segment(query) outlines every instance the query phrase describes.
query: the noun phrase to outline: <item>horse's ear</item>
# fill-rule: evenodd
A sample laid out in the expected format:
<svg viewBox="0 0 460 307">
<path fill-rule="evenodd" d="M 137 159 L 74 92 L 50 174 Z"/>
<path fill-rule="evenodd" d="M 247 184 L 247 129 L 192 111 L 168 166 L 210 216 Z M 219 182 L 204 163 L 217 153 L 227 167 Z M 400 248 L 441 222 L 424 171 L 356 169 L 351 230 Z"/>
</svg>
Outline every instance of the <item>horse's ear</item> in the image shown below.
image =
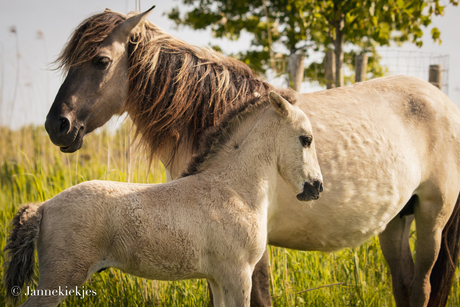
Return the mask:
<svg viewBox="0 0 460 307">
<path fill-rule="evenodd" d="M 145 21 L 150 13 L 155 7 L 155 5 L 146 11 L 129 18 L 118 25 L 117 25 L 113 31 L 109 36 L 112 40 L 117 41 L 123 43 L 127 43 L 129 39 L 131 31 L 139 25 L 142 25 Z"/>
<path fill-rule="evenodd" d="M 291 116 L 291 111 L 292 107 L 290 103 L 277 93 L 273 91 L 272 90 L 269 94 L 269 99 L 271 104 L 275 110 L 278 114 L 285 118 L 287 118 Z"/>
</svg>

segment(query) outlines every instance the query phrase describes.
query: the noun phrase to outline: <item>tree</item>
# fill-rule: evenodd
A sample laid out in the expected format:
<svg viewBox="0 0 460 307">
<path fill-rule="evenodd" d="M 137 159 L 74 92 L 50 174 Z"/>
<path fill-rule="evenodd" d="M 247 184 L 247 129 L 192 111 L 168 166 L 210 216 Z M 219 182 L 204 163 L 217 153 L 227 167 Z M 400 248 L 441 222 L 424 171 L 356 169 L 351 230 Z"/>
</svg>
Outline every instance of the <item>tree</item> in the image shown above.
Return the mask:
<svg viewBox="0 0 460 307">
<path fill-rule="evenodd" d="M 194 29 L 204 29 L 210 27 L 215 37 L 226 37 L 230 39 L 238 39 L 243 30 L 253 33 L 252 48 L 235 56 L 249 65 L 256 71 L 264 73 L 268 67 L 278 71 L 282 65 L 292 55 L 297 53 L 302 57 L 308 48 L 317 48 L 315 41 L 315 33 L 309 31 L 317 16 L 305 14 L 303 10 L 312 10 L 313 8 L 309 3 L 306 7 L 304 1 L 283 0 L 279 1 L 267 0 L 255 0 L 251 2 L 243 0 L 234 0 L 230 1 L 220 0 L 215 1 L 207 0 L 182 0 L 183 4 L 191 8 L 182 18 L 178 8 L 174 8 L 168 15 L 178 25 L 188 26 Z M 274 55 L 274 45 L 280 46 L 281 51 Z"/>
<path fill-rule="evenodd" d="M 392 42 L 400 43 L 410 41 L 418 46 L 422 45 L 423 27 L 427 27 L 431 22 L 432 16 L 443 14 L 445 5 L 440 4 L 440 0 L 318 0 L 314 1 L 300 0 L 255 0 L 250 2 L 243 0 L 182 0 L 183 5 L 191 9 L 182 16 L 178 8 L 174 8 L 167 16 L 178 25 L 188 26 L 194 29 L 204 29 L 210 27 L 215 37 L 226 37 L 233 40 L 238 39 L 243 29 L 253 35 L 251 49 L 236 56 L 263 74 L 268 67 L 275 68 L 280 59 L 295 61 L 297 56 L 303 57 L 308 49 L 319 50 L 333 50 L 336 58 L 336 78 L 337 86 L 344 85 L 343 68 L 345 56 L 343 49 L 345 43 L 354 45 L 364 52 L 371 52 L 374 63 L 378 58 L 376 46 L 388 45 Z M 433 28 L 431 32 L 433 40 L 441 42 L 439 29 Z M 458 5 L 458 0 L 448 0 L 451 4 Z M 274 55 L 274 45 L 278 46 L 279 52 Z M 291 69 L 290 75 L 297 75 Z M 370 65 L 370 69 L 379 65 Z M 353 60 L 348 63 L 353 66 Z M 307 72 L 312 70 L 309 66 Z"/>
<path fill-rule="evenodd" d="M 314 13 L 321 15 L 320 22 L 314 25 L 319 30 L 326 30 L 327 38 L 325 45 L 332 45 L 335 53 L 336 61 L 336 86 L 343 86 L 343 62 L 344 58 L 343 47 L 345 42 L 357 45 L 361 45 L 363 49 L 378 46 L 389 45 L 392 41 L 399 43 L 410 41 L 418 46 L 422 46 L 423 27 L 428 27 L 434 15 L 443 15 L 445 5 L 441 5 L 439 0 L 398 0 L 394 1 L 384 0 L 360 0 L 356 1 L 327 0 L 323 1 L 315 1 Z M 439 28 L 432 28 L 431 34 L 434 41 L 441 43 Z M 452 5 L 458 5 L 458 0 L 448 0 Z"/>
</svg>

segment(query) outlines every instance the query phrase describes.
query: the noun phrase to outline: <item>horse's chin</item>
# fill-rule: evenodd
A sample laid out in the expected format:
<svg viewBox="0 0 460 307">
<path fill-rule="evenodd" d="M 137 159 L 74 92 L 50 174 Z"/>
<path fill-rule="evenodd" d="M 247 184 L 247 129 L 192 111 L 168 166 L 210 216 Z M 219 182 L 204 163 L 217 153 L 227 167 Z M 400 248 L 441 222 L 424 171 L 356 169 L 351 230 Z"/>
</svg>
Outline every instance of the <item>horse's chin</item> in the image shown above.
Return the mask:
<svg viewBox="0 0 460 307">
<path fill-rule="evenodd" d="M 83 143 L 83 139 L 85 134 L 84 131 L 84 129 L 80 129 L 76 137 L 72 143 L 69 146 L 65 147 L 60 147 L 61 152 L 68 153 L 72 153 L 78 150 L 82 147 Z"/>
<path fill-rule="evenodd" d="M 319 199 L 319 194 L 313 194 L 310 192 L 305 192 L 305 191 L 303 192 L 296 195 L 298 196 L 296 196 L 299 201 L 308 201 L 315 200 Z"/>
</svg>

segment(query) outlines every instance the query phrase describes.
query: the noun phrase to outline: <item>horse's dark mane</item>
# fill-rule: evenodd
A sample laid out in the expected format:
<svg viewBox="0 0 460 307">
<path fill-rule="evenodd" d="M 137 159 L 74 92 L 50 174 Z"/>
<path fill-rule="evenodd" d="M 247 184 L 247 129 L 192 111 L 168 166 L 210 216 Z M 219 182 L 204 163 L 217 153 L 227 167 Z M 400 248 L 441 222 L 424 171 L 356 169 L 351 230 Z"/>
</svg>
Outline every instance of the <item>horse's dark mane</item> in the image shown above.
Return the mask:
<svg viewBox="0 0 460 307">
<path fill-rule="evenodd" d="M 247 103 L 256 96 L 267 96 L 272 87 L 256 75 L 246 64 L 221 54 L 209 48 L 195 47 L 173 37 L 147 21 L 144 27 L 131 37 L 128 49 L 129 53 L 129 92 L 125 107 L 136 128 L 135 133 L 143 146 L 147 148 L 151 155 L 159 155 L 166 145 L 173 150 L 173 157 L 178 149 L 178 144 L 188 139 L 194 151 L 198 149 L 199 137 L 207 129 L 219 123 L 223 115 L 231 110 Z M 59 68 L 68 69 L 72 66 L 88 60 L 97 55 L 101 43 L 111 32 L 115 26 L 126 19 L 125 15 L 107 10 L 105 12 L 89 17 L 76 30 L 56 62 Z"/>
<path fill-rule="evenodd" d="M 245 103 L 238 106 L 225 114 L 219 124 L 208 129 L 201 138 L 199 153 L 194 156 L 181 176 L 181 177 L 185 177 L 199 173 L 202 169 L 202 165 L 218 152 L 232 137 L 233 133 L 240 124 L 240 123 L 251 115 L 269 104 L 269 100 L 268 96 L 257 98 L 253 98 Z M 296 102 L 295 92 L 290 89 L 277 89 L 276 91 L 289 102 L 294 105 Z"/>
<path fill-rule="evenodd" d="M 248 66 L 234 59 L 227 57 L 210 49 L 194 47 L 163 32 L 154 27 L 151 23 L 146 23 L 146 29 L 138 36 L 133 38 L 130 46 L 129 97 L 125 107 L 137 128 L 136 135 L 141 135 L 140 141 L 149 148 L 151 153 L 160 153 L 164 146 L 168 145 L 174 148 L 173 157 L 177 149 L 177 145 L 188 139 L 193 150 L 197 150 L 199 137 L 206 129 L 219 123 L 222 115 L 233 108 L 246 103 L 257 93 L 265 96 L 272 87 L 254 74 Z"/>
</svg>

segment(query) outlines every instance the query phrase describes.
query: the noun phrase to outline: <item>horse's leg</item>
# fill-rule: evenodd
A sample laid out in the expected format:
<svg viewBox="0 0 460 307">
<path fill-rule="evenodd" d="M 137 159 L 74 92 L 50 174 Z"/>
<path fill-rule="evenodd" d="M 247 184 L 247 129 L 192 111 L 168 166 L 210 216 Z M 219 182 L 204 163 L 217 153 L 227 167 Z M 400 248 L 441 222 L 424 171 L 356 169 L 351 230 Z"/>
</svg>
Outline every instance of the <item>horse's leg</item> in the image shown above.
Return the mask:
<svg viewBox="0 0 460 307">
<path fill-rule="evenodd" d="M 251 277 L 252 269 L 246 268 L 248 269 L 237 269 L 237 270 L 224 275 L 222 275 L 227 277 L 221 280 L 223 298 L 225 303 L 225 307 L 250 307 L 251 287 Z"/>
<path fill-rule="evenodd" d="M 264 253 L 262 257 L 256 265 L 253 272 L 252 277 L 251 302 L 250 307 L 267 307 L 272 306 L 271 300 L 268 269 L 269 271 L 269 260 L 268 247 Z"/>
<path fill-rule="evenodd" d="M 58 306 L 61 300 L 60 297 L 56 296 L 31 296 L 20 306 L 23 307 L 51 307 Z"/>
<path fill-rule="evenodd" d="M 208 280 L 208 285 L 210 294 L 211 306 L 218 307 L 224 307 L 224 303 L 221 286 L 216 282 L 212 280 Z"/>
<path fill-rule="evenodd" d="M 27 307 L 47 307 L 58 306 L 60 302 L 67 298 L 66 291 L 74 290 L 85 282 L 87 271 L 83 271 L 77 266 L 71 265 L 73 266 L 62 269 L 62 267 L 57 266 L 53 269 L 49 268 L 45 269 L 40 268 L 40 280 L 35 292 L 37 296 L 31 295 L 22 306 Z M 46 296 L 42 294 L 42 290 L 48 292 Z M 63 265 L 62 263 L 57 265 Z"/>
<path fill-rule="evenodd" d="M 207 281 L 208 285 L 209 297 L 210 303 L 210 307 L 215 307 L 214 302 L 213 287 L 212 288 L 211 284 L 209 280 Z"/>
<path fill-rule="evenodd" d="M 453 213 L 443 230 L 441 248 L 434 267 L 433 267 L 430 278 L 431 289 L 430 300 L 428 304 L 429 307 L 435 307 L 446 306 L 447 302 L 452 286 L 453 278 L 456 272 L 456 268 L 458 264 L 460 247 L 459 245 L 460 235 L 460 195 L 457 199 Z"/>
<path fill-rule="evenodd" d="M 379 236 L 380 243 L 383 254 L 390 268 L 392 279 L 393 292 L 397 307 L 409 306 L 410 292 L 410 288 L 414 272 L 414 264 L 409 244 L 409 237 L 411 225 L 414 218 L 414 215 L 407 215 L 402 217 L 398 214 L 387 226 L 386 228 Z"/>
<path fill-rule="evenodd" d="M 431 272 L 439 253 L 442 239 L 442 231 L 451 214 L 456 200 L 456 196 L 450 195 L 443 195 L 440 193 L 437 195 L 428 195 L 430 197 L 420 198 L 418 205 L 415 206 L 415 215 L 417 236 L 416 251 L 415 272 L 411 290 L 411 307 L 423 307 L 427 306 L 431 292 L 430 277 Z"/>
<path fill-rule="evenodd" d="M 271 301 L 268 270 L 269 268 L 269 259 L 268 248 L 267 248 L 259 261 L 256 265 L 252 277 L 252 286 L 250 302 L 250 307 L 268 307 L 272 306 Z M 218 307 L 214 303 L 214 291 L 210 281 L 208 281 L 209 295 L 210 297 L 211 307 Z"/>
<path fill-rule="evenodd" d="M 36 291 L 37 295 L 30 295 L 29 297 L 24 303 L 21 307 L 51 307 L 58 306 L 61 301 L 65 299 L 65 297 L 55 296 L 49 296 L 41 295 L 40 292 L 42 290 L 50 290 L 55 289 L 55 287 L 49 286 L 45 284 L 45 285 L 40 281 L 36 289 Z"/>
<path fill-rule="evenodd" d="M 70 293 L 70 290 L 75 290 L 86 281 L 88 274 L 89 267 L 95 262 L 88 259 L 88 253 L 83 249 L 80 250 L 76 248 L 73 249 L 73 254 L 62 255 L 57 247 L 47 243 L 38 241 L 39 271 L 39 282 L 35 292 L 37 296 L 30 296 L 23 306 L 32 307 L 41 307 L 56 306 L 62 301 L 66 299 L 68 295 L 79 295 L 75 292 Z M 47 295 L 43 295 L 42 290 L 47 291 Z M 67 248 L 72 250 L 72 247 Z"/>
</svg>

